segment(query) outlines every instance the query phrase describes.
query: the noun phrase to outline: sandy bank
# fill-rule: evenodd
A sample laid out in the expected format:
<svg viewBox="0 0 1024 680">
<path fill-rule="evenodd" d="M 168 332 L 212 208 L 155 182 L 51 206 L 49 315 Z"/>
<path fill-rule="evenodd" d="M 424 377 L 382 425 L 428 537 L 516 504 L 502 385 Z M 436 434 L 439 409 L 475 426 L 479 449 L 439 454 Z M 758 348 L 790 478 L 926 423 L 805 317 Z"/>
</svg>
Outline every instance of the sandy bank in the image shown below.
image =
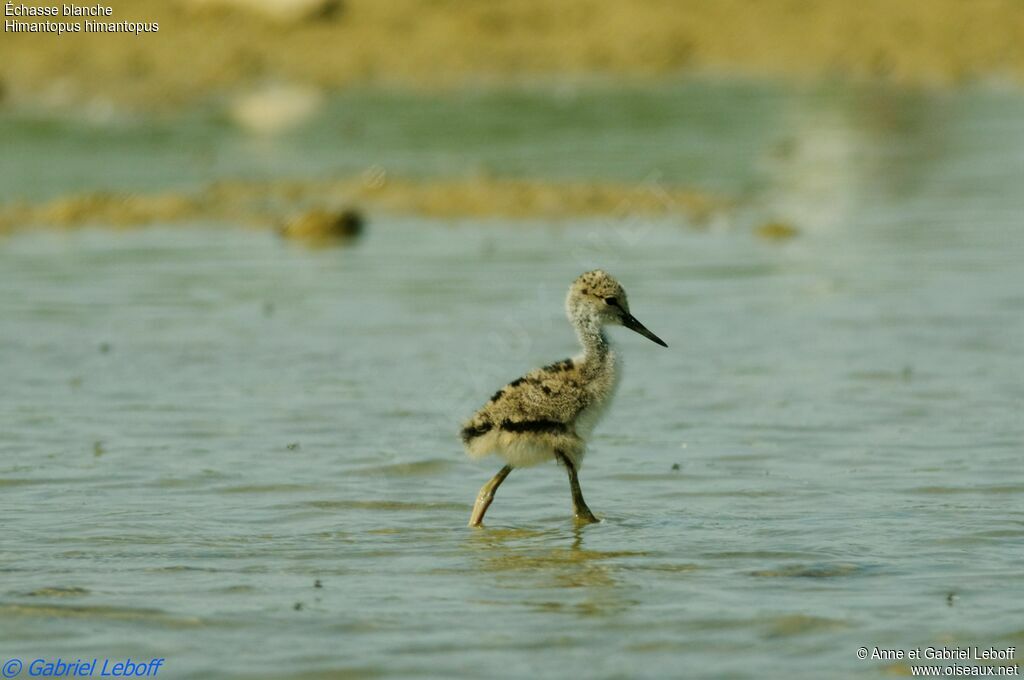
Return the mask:
<svg viewBox="0 0 1024 680">
<path fill-rule="evenodd" d="M 414 181 L 389 177 L 372 170 L 360 176 L 309 181 L 219 182 L 194 193 L 122 194 L 99 192 L 70 195 L 39 204 L 15 203 L 0 206 L 0 233 L 39 227 L 74 228 L 91 224 L 127 228 L 155 223 L 208 222 L 245 225 L 260 228 L 279 228 L 304 211 L 325 208 L 336 209 L 346 206 L 358 206 L 371 213 L 411 214 L 439 218 L 496 217 L 551 219 L 600 216 L 619 220 L 630 216 L 673 215 L 699 224 L 715 211 L 727 207 L 725 200 L 683 188 L 651 184 L 632 185 L 588 182 L 559 182 L 479 177 L 424 181 Z"/>
<path fill-rule="evenodd" d="M 432 87 L 479 82 L 504 82 L 542 76 L 604 74 L 635 77 L 696 73 L 807 77 L 833 76 L 882 79 L 914 83 L 954 83 L 976 78 L 1024 79 L 1024 4 L 1016 0 L 677 0 L 584 0 L 489 2 L 390 0 L 109 0 L 116 21 L 159 22 L 159 33 L 139 35 L 69 34 L 58 36 L 7 32 L 0 42 L 0 85 L 10 99 L 60 106 L 86 102 L 107 102 L 152 109 L 172 107 L 260 82 L 279 81 L 326 88 L 385 83 Z"/>
</svg>

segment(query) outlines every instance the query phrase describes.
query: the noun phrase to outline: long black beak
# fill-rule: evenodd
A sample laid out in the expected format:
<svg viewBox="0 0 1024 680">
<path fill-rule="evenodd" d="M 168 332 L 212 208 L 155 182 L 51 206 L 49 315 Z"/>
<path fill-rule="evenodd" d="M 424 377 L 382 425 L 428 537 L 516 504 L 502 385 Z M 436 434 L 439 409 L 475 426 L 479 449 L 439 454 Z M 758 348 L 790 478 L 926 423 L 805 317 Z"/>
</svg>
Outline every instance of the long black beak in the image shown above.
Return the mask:
<svg viewBox="0 0 1024 680">
<path fill-rule="evenodd" d="M 640 334 L 663 347 L 668 347 L 668 345 L 629 313 L 623 312 L 622 322 L 624 326 Z"/>
</svg>

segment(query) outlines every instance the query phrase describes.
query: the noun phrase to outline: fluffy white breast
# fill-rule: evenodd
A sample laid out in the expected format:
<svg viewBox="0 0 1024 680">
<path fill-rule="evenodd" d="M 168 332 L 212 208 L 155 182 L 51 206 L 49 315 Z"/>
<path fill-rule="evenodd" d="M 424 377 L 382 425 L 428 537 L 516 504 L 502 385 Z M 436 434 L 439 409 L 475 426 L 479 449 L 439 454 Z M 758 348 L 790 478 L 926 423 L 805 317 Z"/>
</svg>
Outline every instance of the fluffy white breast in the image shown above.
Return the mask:
<svg viewBox="0 0 1024 680">
<path fill-rule="evenodd" d="M 619 382 L 620 368 L 616 355 L 609 350 L 602 364 L 595 367 L 586 388 L 589 396 L 588 406 L 581 411 L 577 417 L 575 429 L 578 435 L 584 438 L 589 436 L 612 401 Z M 576 357 L 575 362 L 584 362 L 584 357 Z"/>
</svg>

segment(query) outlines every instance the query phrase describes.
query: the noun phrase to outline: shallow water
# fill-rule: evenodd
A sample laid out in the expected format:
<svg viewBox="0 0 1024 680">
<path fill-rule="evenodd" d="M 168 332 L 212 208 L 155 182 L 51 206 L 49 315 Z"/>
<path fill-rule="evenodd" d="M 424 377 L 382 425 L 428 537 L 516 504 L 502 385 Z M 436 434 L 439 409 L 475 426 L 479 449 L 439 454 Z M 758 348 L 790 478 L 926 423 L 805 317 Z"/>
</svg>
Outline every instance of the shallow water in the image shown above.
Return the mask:
<svg viewBox="0 0 1024 680">
<path fill-rule="evenodd" d="M 489 113 L 465 138 L 450 132 L 448 151 L 383 149 L 384 159 L 490 165 L 554 175 L 659 178 L 748 191 L 743 209 L 698 232 L 672 220 L 629 219 L 562 224 L 450 223 L 378 216 L 355 249 L 313 251 L 285 245 L 270 235 L 198 225 L 141 230 L 25 233 L 0 240 L 0 423 L 0 573 L 0 658 L 166 657 L 164 677 L 678 677 L 836 677 L 907 670 L 854 656 L 858 647 L 1024 646 L 1020 568 L 1024 556 L 1022 216 L 1024 212 L 1024 99 L 999 93 L 790 92 L 702 85 L 626 98 L 586 121 L 593 129 L 572 167 L 573 139 L 541 124 L 594 106 L 600 91 L 570 100 L 534 93 L 510 111 L 485 98 L 449 103 L 452 127 Z M 635 314 L 671 345 L 667 351 L 621 329 L 612 334 L 627 365 L 617 400 L 596 434 L 580 478 L 601 525 L 574 527 L 565 477 L 554 465 L 514 473 L 502 488 L 482 531 L 464 528 L 476 490 L 500 466 L 466 461 L 455 436 L 461 420 L 507 379 L 576 351 L 560 303 L 571 278 L 598 264 L 624 281 Z M 802 233 L 787 243 L 758 240 L 748 227 L 766 215 L 795 221 Z M 89 165 L 88 129 L 56 123 L 37 160 L 62 136 L 83 139 L 63 169 Z M 384 137 L 387 103 L 407 112 L 408 99 L 381 97 L 353 113 Z M 278 144 L 286 167 L 315 133 L 329 128 L 328 118 Z M 38 196 L 80 186 L 64 175 L 33 184 Z M 526 138 L 520 151 L 483 133 L 486 123 Z M 15 164 L 10 155 L 1 174 L 7 195 L 22 195 Z M 172 184 L 118 169 L 108 184 Z M 142 161 L 110 130 L 128 168 Z M 354 166 L 370 157 L 369 146 L 338 157 Z M 223 168 L 246 160 L 227 140 Z M 422 105 L 440 121 L 446 104 L 431 99 Z"/>
</svg>

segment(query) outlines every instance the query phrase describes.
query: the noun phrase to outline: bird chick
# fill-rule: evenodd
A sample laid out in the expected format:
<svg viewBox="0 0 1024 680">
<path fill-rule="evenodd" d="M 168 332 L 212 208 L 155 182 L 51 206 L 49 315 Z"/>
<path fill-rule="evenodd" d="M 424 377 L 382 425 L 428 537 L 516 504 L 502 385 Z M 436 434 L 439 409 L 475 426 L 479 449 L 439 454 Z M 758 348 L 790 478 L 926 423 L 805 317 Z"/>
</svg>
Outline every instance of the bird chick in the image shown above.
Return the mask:
<svg viewBox="0 0 1024 680">
<path fill-rule="evenodd" d="M 532 371 L 503 387 L 463 425 L 461 435 L 467 454 L 476 460 L 495 453 L 507 463 L 479 492 L 470 520 L 470 527 L 480 525 L 498 487 L 514 468 L 533 466 L 553 459 L 565 466 L 568 474 L 576 519 L 585 522 L 598 521 L 584 501 L 577 474 L 585 453 L 587 439 L 613 397 L 619 378 L 615 355 L 604 332 L 605 325 L 622 325 L 667 348 L 667 345 L 632 316 L 624 288 L 602 269 L 583 273 L 572 283 L 566 299 L 566 313 L 582 347 L 581 354 Z"/>
</svg>

